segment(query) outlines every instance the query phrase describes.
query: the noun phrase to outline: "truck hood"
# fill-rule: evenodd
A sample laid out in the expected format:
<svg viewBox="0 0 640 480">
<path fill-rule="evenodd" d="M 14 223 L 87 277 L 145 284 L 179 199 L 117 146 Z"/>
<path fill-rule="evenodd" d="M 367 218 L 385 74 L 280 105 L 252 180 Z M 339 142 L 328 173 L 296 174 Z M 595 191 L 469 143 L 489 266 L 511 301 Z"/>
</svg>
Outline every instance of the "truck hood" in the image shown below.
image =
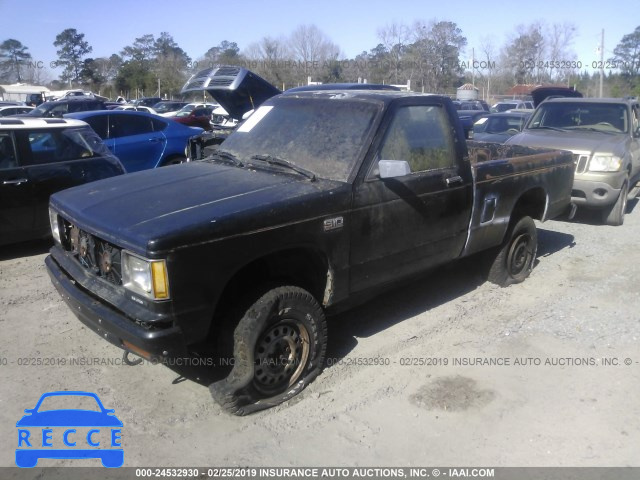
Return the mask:
<svg viewBox="0 0 640 480">
<path fill-rule="evenodd" d="M 566 97 L 579 98 L 583 97 L 582 93 L 576 90 L 572 87 L 552 86 L 541 86 L 531 91 L 531 95 L 533 100 L 534 106 L 537 107 L 541 103 L 548 98 Z"/>
<path fill-rule="evenodd" d="M 549 130 L 526 129 L 507 140 L 507 144 L 568 150 L 576 153 L 580 152 L 614 154 L 620 156 L 624 156 L 625 149 L 626 135 L 622 134 L 612 134 L 600 133 L 589 131 L 582 131 L 558 132 Z"/>
<path fill-rule="evenodd" d="M 185 164 L 145 171 L 96 182 L 59 192 L 51 197 L 51 205 L 73 223 L 105 240 L 143 255 L 152 255 L 195 243 L 216 240 L 323 215 L 345 208 L 350 197 L 350 186 L 344 183 L 320 179 L 314 182 L 294 174 L 276 172 L 269 170 L 251 170 L 207 162 L 193 162 Z"/>
<path fill-rule="evenodd" d="M 255 109 L 265 101 L 272 97 L 281 93 L 281 91 L 259 76 L 243 67 L 231 66 L 221 66 L 216 68 L 211 68 L 200 71 L 193 75 L 185 84 L 182 89 L 181 94 L 206 91 L 228 112 L 231 117 L 237 120 L 241 120 L 244 114 Z"/>
</svg>

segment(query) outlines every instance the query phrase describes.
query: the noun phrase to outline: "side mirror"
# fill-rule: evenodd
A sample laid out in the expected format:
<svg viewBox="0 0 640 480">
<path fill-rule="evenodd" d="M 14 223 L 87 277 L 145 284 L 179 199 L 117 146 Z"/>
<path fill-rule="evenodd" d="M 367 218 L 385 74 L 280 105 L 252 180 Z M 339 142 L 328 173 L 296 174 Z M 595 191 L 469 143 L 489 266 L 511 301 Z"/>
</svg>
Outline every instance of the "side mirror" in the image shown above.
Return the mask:
<svg viewBox="0 0 640 480">
<path fill-rule="evenodd" d="M 404 160 L 379 160 L 378 165 L 379 175 L 381 179 L 399 177 L 407 175 L 411 173 L 411 169 L 408 162 Z"/>
</svg>

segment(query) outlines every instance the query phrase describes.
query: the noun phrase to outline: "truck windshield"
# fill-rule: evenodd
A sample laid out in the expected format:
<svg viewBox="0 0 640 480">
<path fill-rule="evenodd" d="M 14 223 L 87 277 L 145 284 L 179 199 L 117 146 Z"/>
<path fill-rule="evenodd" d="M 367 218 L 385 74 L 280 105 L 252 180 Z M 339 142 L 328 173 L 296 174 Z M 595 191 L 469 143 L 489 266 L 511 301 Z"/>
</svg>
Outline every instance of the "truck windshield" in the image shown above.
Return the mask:
<svg viewBox="0 0 640 480">
<path fill-rule="evenodd" d="M 629 128 L 629 120 L 626 106 L 622 104 L 575 102 L 550 102 L 541 104 L 526 128 L 531 129 L 547 128 L 569 130 L 595 130 L 607 133 L 627 133 Z"/>
<path fill-rule="evenodd" d="M 347 181 L 358 159 L 367 137 L 372 129 L 381 105 L 373 102 L 354 99 L 335 99 L 327 97 L 315 98 L 293 98 L 279 97 L 258 108 L 237 130 L 224 141 L 222 148 L 233 154 L 241 161 L 247 163 L 255 156 L 267 156 L 282 159 L 322 178 L 341 181 Z"/>
</svg>

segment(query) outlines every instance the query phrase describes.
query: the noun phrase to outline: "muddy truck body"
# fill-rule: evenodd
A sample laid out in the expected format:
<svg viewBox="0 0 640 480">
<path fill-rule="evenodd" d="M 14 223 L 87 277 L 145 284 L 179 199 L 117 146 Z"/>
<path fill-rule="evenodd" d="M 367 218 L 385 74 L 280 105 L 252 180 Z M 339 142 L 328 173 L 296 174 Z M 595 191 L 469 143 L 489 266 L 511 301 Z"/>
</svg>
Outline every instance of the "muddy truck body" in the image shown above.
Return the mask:
<svg viewBox="0 0 640 480">
<path fill-rule="evenodd" d="M 327 342 L 326 315 L 342 311 L 391 286 L 459 258 L 476 255 L 479 267 L 491 281 L 504 286 L 523 281 L 533 268 L 537 246 L 535 219 L 544 221 L 569 210 L 574 167 L 571 152 L 494 144 L 468 144 L 453 104 L 447 97 L 396 92 L 346 90 L 341 91 L 305 91 L 268 98 L 208 159 L 128 175 L 61 192 L 51 197 L 50 214 L 55 244 L 45 262 L 52 281 L 78 318 L 103 338 L 126 351 L 148 359 L 161 360 L 200 353 L 203 344 L 214 349 L 222 378 L 209 386 L 213 396 L 227 411 L 241 415 L 281 403 L 297 394 L 322 371 Z"/>
</svg>

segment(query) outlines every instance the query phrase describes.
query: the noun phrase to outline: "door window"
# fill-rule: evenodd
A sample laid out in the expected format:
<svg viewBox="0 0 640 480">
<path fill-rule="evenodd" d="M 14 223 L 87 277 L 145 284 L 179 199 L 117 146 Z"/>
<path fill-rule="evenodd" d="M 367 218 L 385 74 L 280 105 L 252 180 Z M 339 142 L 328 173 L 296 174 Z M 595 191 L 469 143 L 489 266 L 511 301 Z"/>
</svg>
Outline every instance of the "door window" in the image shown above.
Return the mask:
<svg viewBox="0 0 640 480">
<path fill-rule="evenodd" d="M 25 163 L 32 165 L 55 163 L 101 156 L 107 154 L 106 148 L 95 132 L 85 126 L 84 128 L 45 130 L 39 130 L 27 132 L 18 132 L 19 135 L 26 135 L 26 142 L 30 150 L 30 154 Z"/>
<path fill-rule="evenodd" d="M 154 132 L 155 131 L 162 131 L 168 126 L 167 122 L 159 120 L 155 118 L 152 118 L 151 120 L 152 122 Z"/>
<path fill-rule="evenodd" d="M 111 137 L 115 138 L 149 133 L 153 131 L 153 126 L 150 118 L 145 116 L 123 115 L 113 114 L 115 115 L 110 115 L 111 127 Z"/>
<path fill-rule="evenodd" d="M 82 119 L 90 125 L 93 130 L 103 139 L 107 139 L 108 135 L 108 115 L 98 115 Z"/>
<path fill-rule="evenodd" d="M 0 170 L 12 169 L 18 167 L 16 151 L 12 136 L 8 133 L 0 132 Z"/>
<path fill-rule="evenodd" d="M 448 117 L 442 108 L 437 106 L 407 106 L 398 109 L 385 136 L 379 155 L 379 160 L 404 160 L 408 162 L 412 172 L 417 172 L 454 167 L 456 163 L 455 147 Z"/>
</svg>

